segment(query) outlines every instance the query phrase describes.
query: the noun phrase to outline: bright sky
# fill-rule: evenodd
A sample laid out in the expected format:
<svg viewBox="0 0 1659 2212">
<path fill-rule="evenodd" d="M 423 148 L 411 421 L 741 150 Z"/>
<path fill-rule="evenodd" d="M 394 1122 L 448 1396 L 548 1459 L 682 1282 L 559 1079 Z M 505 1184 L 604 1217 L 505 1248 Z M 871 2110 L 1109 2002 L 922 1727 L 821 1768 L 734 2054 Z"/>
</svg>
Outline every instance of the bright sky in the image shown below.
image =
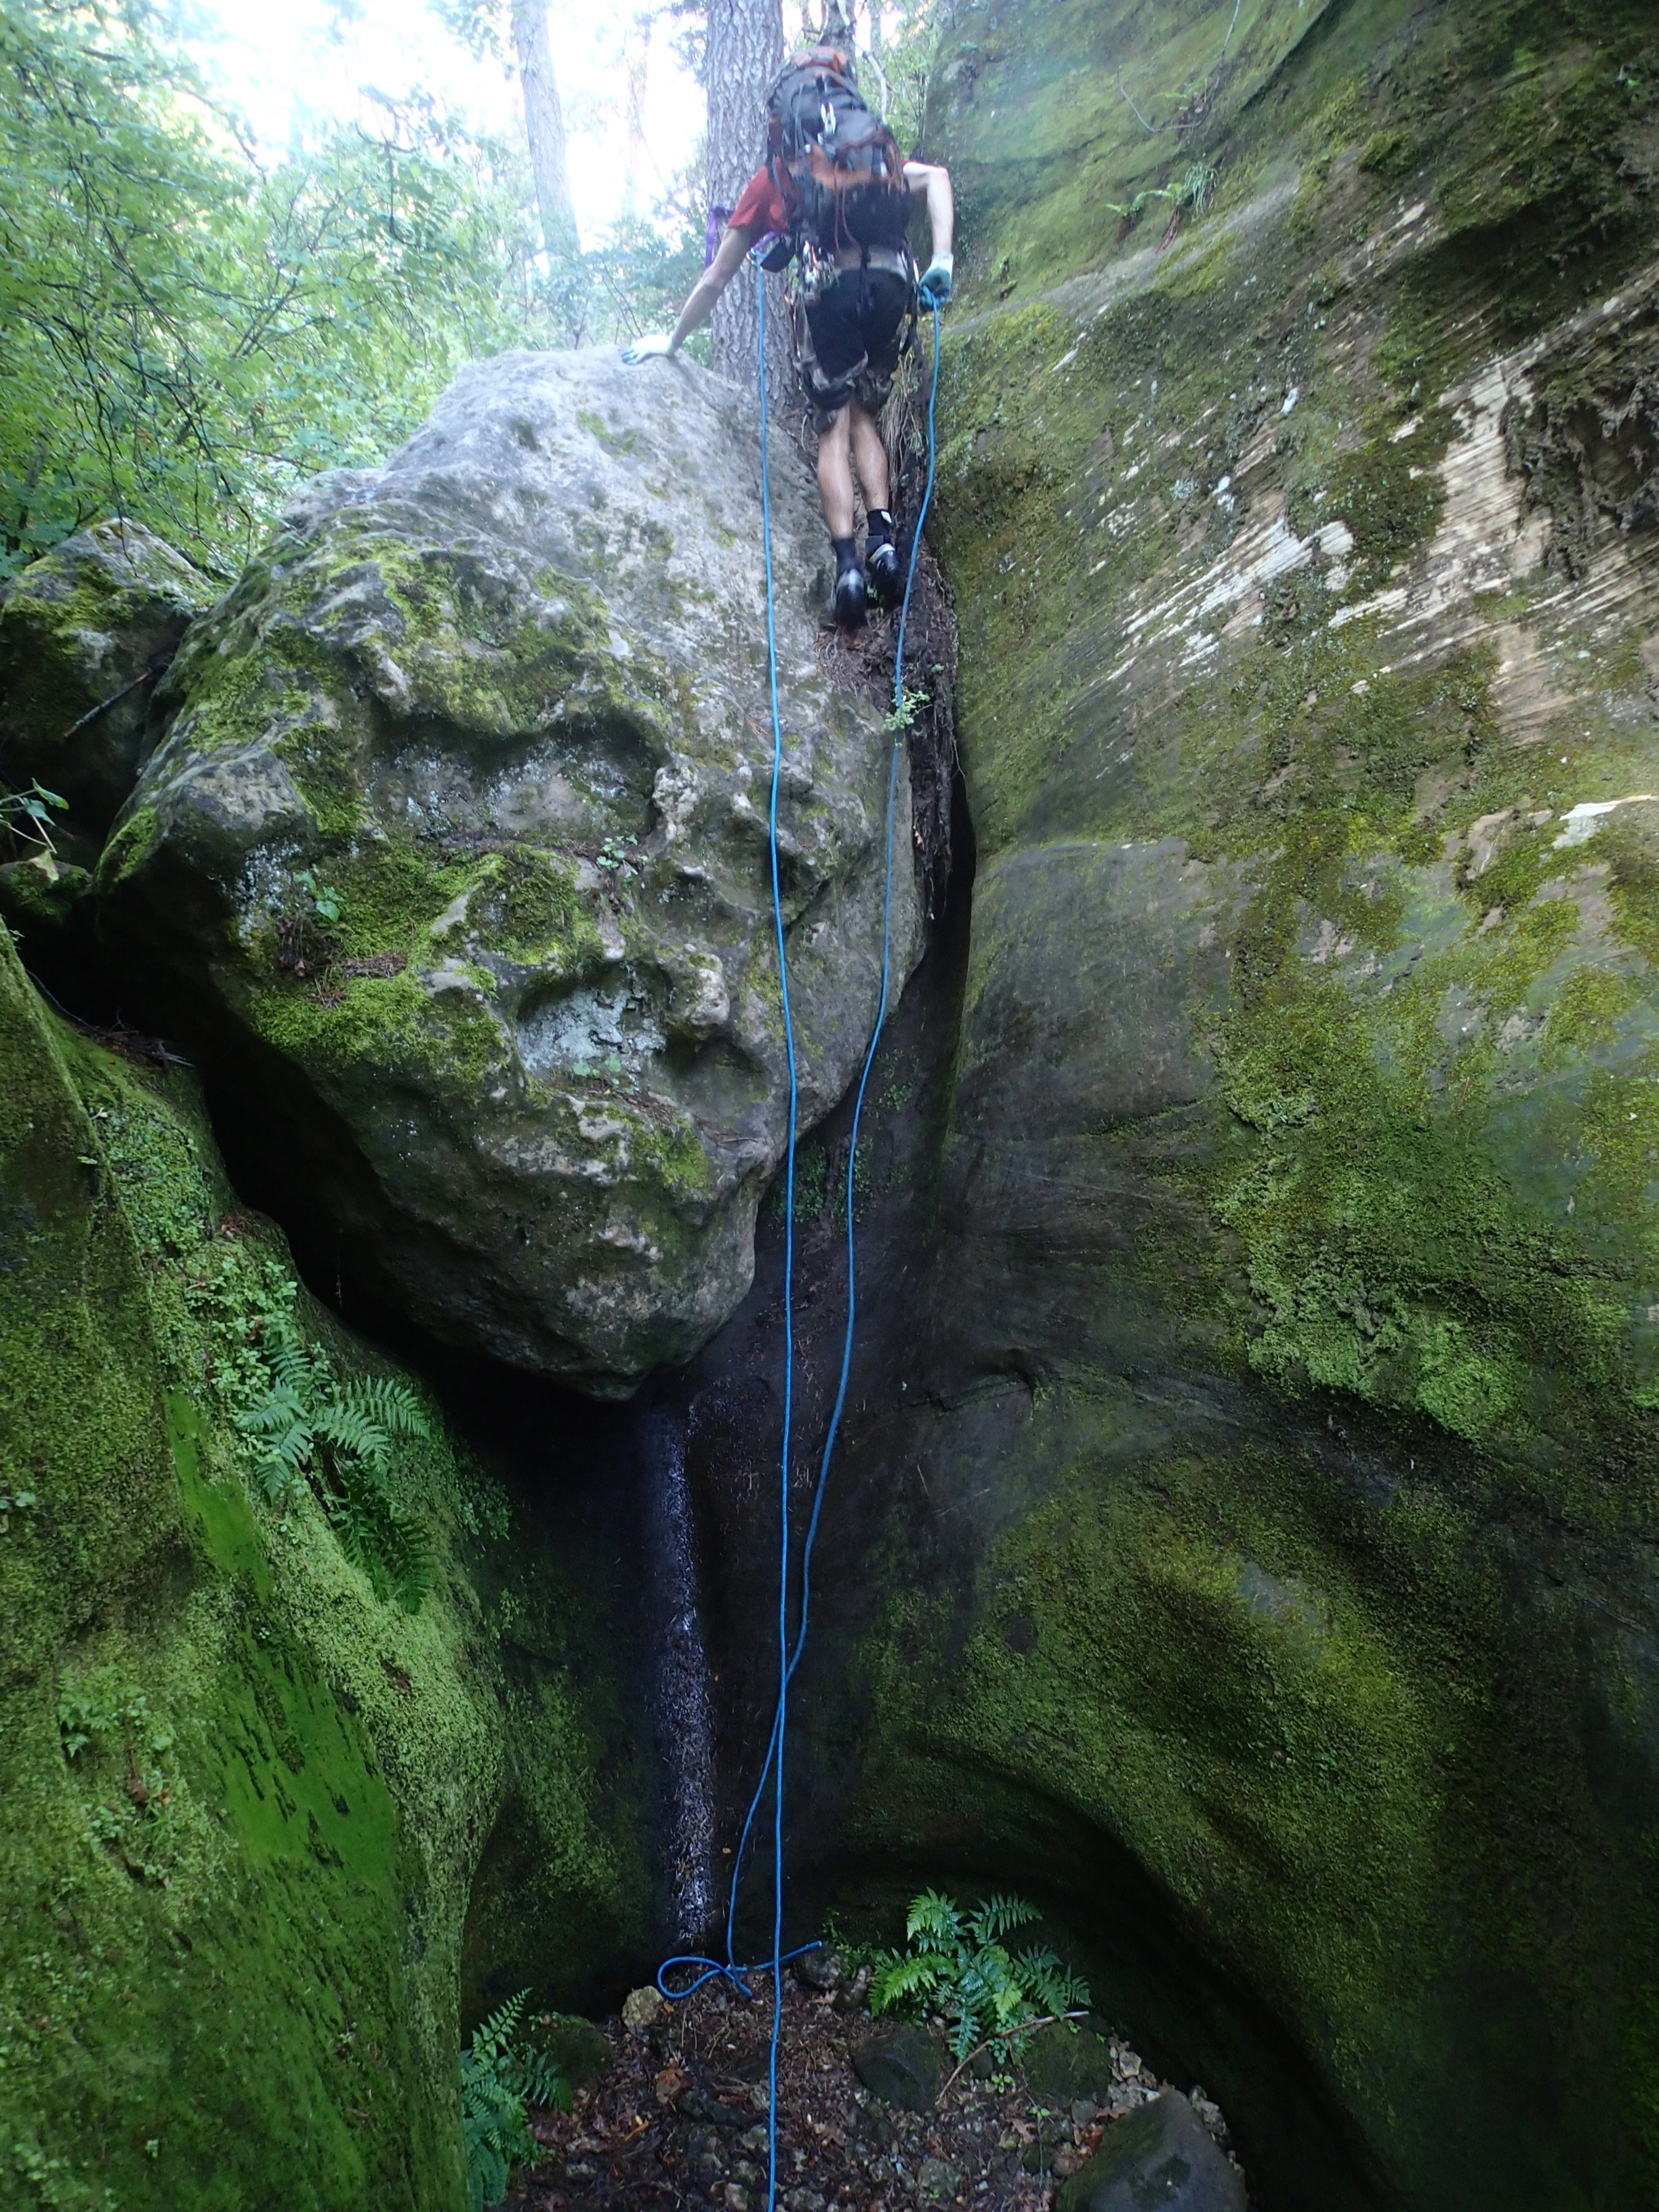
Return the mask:
<svg viewBox="0 0 1659 2212">
<path fill-rule="evenodd" d="M 230 100 L 243 110 L 267 151 L 278 152 L 307 118 L 349 118 L 356 112 L 362 86 L 398 97 L 418 87 L 435 94 L 480 128 L 502 132 L 522 130 L 516 88 L 498 62 L 476 62 L 419 0 L 362 0 L 359 16 L 333 33 L 329 0 L 207 0 L 225 33 L 198 51 Z M 584 245 L 592 246 L 625 207 L 629 190 L 625 40 L 633 27 L 638 0 L 550 0 L 550 37 L 568 131 L 572 192 Z M 640 208 L 644 214 L 691 156 L 704 119 L 702 94 L 676 61 L 665 31 L 659 31 L 647 51 L 643 157 L 636 176 Z"/>
</svg>

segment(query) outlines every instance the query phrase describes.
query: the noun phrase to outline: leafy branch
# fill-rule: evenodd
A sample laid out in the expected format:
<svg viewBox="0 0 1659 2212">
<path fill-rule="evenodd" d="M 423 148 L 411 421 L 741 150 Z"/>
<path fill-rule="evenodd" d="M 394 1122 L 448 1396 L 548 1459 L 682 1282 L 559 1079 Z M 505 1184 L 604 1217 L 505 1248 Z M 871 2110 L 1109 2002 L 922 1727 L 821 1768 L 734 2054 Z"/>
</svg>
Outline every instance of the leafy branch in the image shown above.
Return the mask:
<svg viewBox="0 0 1659 2212">
<path fill-rule="evenodd" d="M 51 812 L 66 811 L 68 800 L 34 781 L 25 790 L 0 792 L 0 826 L 14 839 L 36 848 L 29 858 L 52 880 L 57 880 L 56 845 L 52 834 Z"/>
</svg>

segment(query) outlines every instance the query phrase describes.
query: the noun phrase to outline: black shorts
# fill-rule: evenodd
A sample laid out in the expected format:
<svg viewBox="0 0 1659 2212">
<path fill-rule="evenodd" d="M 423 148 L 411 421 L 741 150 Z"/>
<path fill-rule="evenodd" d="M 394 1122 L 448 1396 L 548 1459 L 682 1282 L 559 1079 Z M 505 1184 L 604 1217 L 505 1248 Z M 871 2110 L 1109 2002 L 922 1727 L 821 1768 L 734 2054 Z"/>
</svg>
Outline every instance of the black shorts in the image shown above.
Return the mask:
<svg viewBox="0 0 1659 2212">
<path fill-rule="evenodd" d="M 910 280 L 887 268 L 845 270 L 817 301 L 805 308 L 800 344 L 800 371 L 803 386 L 822 431 L 854 398 L 872 416 L 885 404 L 905 342 L 913 301 Z"/>
</svg>

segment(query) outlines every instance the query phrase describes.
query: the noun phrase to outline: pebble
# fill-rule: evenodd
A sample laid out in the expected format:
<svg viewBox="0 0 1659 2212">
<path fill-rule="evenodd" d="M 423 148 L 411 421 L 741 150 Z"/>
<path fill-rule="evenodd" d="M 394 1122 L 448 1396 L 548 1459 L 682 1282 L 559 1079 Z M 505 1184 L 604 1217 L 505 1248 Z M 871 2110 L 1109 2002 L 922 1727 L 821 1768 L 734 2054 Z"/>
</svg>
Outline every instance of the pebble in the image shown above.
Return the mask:
<svg viewBox="0 0 1659 2212">
<path fill-rule="evenodd" d="M 652 1985 L 646 1985 L 631 1991 L 625 1998 L 621 2009 L 623 2025 L 633 2031 L 651 2027 L 667 2009 L 666 2002 L 658 1989 Z"/>
<path fill-rule="evenodd" d="M 926 2202 L 941 2203 L 953 2199 L 962 2187 L 962 2177 L 958 2171 L 940 2159 L 931 2156 L 922 2160 L 917 2173 L 917 2187 L 920 2197 Z"/>
</svg>

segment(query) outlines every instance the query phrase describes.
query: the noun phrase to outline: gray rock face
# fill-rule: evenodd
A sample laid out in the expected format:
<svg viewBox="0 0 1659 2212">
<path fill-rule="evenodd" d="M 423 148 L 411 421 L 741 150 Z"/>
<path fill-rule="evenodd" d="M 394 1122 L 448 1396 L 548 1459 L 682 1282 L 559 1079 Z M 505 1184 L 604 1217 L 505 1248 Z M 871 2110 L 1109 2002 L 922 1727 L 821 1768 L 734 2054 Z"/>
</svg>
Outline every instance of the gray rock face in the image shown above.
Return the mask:
<svg viewBox="0 0 1659 2212">
<path fill-rule="evenodd" d="M 215 1036 L 249 1111 L 289 1162 L 295 1202 L 325 1224 L 369 1285 L 441 1336 L 609 1395 L 697 1347 L 735 1306 L 750 1281 L 755 1209 L 785 1144 L 787 1084 L 767 830 L 771 761 L 757 413 L 738 392 L 688 363 L 640 373 L 602 354 L 503 356 L 462 373 L 422 431 L 381 469 L 323 477 L 290 510 L 285 528 L 181 653 L 162 704 L 168 725 L 102 863 L 110 929 L 172 983 L 177 1019 Z M 870 1036 L 880 978 L 889 735 L 878 707 L 825 674 L 817 626 L 829 585 L 824 535 L 805 471 L 780 440 L 771 461 L 778 653 L 786 751 L 780 799 L 780 868 L 803 1128 L 843 1092 Z M 891 946 L 896 987 L 918 952 L 907 778 L 899 760 Z"/>
<path fill-rule="evenodd" d="M 215 597 L 210 580 L 141 524 L 118 519 L 80 531 L 0 588 L 0 769 L 14 786 L 36 780 L 70 802 L 70 831 L 100 841 L 137 780 L 151 687 L 192 617 Z"/>
<path fill-rule="evenodd" d="M 1099 2151 L 1060 2189 L 1056 2200 L 1057 2212 L 1246 2212 L 1247 2198 L 1242 2178 L 1214 2143 L 1186 2096 L 1170 2089 L 1112 2124 Z"/>
<path fill-rule="evenodd" d="M 860 2080 L 873 2095 L 902 2110 L 921 2112 L 930 2110 L 938 2099 L 943 2072 L 941 2050 L 934 2037 L 916 2023 L 899 2023 L 880 2029 L 854 2048 L 853 2064 Z"/>
</svg>

